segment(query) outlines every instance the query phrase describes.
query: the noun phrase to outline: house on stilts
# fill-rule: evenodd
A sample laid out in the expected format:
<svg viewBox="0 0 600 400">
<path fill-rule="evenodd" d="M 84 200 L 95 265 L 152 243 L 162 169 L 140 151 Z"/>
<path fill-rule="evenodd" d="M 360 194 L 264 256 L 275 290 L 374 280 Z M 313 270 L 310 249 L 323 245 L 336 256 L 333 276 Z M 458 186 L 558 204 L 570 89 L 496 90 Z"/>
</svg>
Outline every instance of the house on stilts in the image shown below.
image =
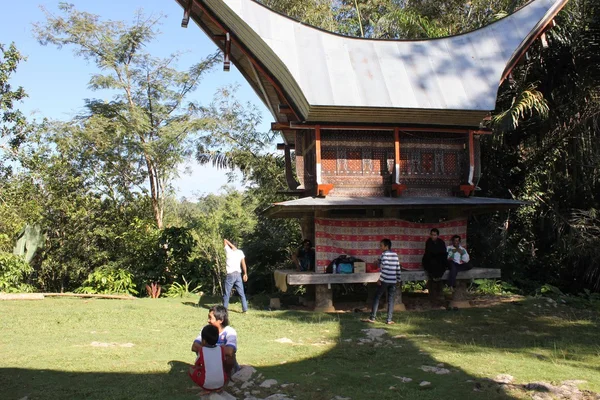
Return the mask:
<svg viewBox="0 0 600 400">
<path fill-rule="evenodd" d="M 184 9 L 183 27 L 192 19 L 223 50 L 225 70 L 233 62 L 275 118 L 272 129 L 281 132 L 283 142 L 277 146 L 285 152 L 288 191 L 298 199 L 273 204 L 265 213 L 272 218 L 299 218 L 304 238 L 312 239 L 316 250 L 316 273 L 279 273 L 283 285 L 316 284 L 316 310 L 332 311 L 331 283 L 376 282 L 378 274 L 324 275 L 331 260 L 341 254 L 353 255 L 371 263 L 379 256 L 379 239 L 390 237 L 405 269 L 405 280 L 425 278 L 420 263 L 430 228 L 437 227 L 446 241 L 456 233 L 466 238 L 468 217 L 474 214 L 519 206 L 520 201 L 474 196 L 481 173 L 480 141 L 492 132 L 484 124 L 496 106 L 498 88 L 536 39 L 542 38 L 567 0 L 533 0 L 511 15 L 469 33 L 428 40 L 378 40 L 343 36 L 310 26 L 278 13 L 254 0 L 177 0 Z M 465 276 L 499 277 L 499 270 L 489 269 Z M 463 300 L 464 291 L 455 292 L 457 303 Z"/>
</svg>

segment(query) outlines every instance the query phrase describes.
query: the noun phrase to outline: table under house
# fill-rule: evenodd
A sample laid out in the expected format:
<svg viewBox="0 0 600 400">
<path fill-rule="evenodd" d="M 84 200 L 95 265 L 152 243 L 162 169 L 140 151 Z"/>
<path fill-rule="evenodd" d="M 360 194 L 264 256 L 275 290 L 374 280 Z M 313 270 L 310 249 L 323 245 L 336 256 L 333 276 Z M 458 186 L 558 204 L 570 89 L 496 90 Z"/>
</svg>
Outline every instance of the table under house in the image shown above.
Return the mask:
<svg viewBox="0 0 600 400">
<path fill-rule="evenodd" d="M 310 26 L 276 12 L 254 0 L 177 0 L 184 9 L 183 27 L 192 19 L 224 53 L 224 69 L 229 70 L 231 62 L 235 65 L 274 117 L 271 129 L 281 133 L 282 142 L 277 147 L 284 152 L 289 201 L 272 204 L 264 213 L 271 218 L 295 218 L 300 221 L 302 236 L 315 244 L 316 264 L 314 272 L 276 271 L 276 280 L 283 291 L 290 285 L 316 285 L 315 310 L 333 311 L 332 284 L 377 282 L 379 273 L 325 274 L 326 265 L 341 254 L 351 255 L 372 264 L 379 255 L 379 241 L 384 238 L 390 239 L 404 269 L 403 281 L 427 279 L 421 265 L 425 242 L 431 228 L 438 228 L 447 244 L 453 235 L 459 234 L 466 245 L 468 219 L 473 215 L 518 207 L 522 202 L 509 198 L 477 197 L 481 168 L 480 142 L 493 133 L 489 128 L 490 114 L 496 107 L 498 88 L 510 75 L 512 70 L 536 41 L 546 45 L 545 32 L 553 26 L 553 19 L 567 0 L 533 0 L 509 16 L 466 34 L 427 40 L 377 40 L 344 36 Z M 464 305 L 464 281 L 473 278 L 499 278 L 501 271 L 491 266 L 458 273 L 459 288 L 455 293 L 455 303 Z M 400 294 L 396 307 L 402 308 Z"/>
</svg>

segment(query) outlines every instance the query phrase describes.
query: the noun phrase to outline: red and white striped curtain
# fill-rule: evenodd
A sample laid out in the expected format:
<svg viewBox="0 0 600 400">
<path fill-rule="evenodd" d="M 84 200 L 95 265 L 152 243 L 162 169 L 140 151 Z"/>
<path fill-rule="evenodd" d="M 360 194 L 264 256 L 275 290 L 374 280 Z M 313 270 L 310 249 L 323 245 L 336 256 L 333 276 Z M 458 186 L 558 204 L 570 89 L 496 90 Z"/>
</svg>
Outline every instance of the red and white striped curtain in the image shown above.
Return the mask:
<svg viewBox="0 0 600 400">
<path fill-rule="evenodd" d="M 316 273 L 324 273 L 327 266 L 332 260 L 342 254 L 351 255 L 363 260 L 368 264 L 374 263 L 380 254 L 379 244 L 382 239 L 387 238 L 392 241 L 392 250 L 398 253 L 403 269 L 422 269 L 421 261 L 427 239 L 432 228 L 437 228 L 440 232 L 440 236 L 448 245 L 452 236 L 461 235 L 462 245 L 466 247 L 467 218 L 465 218 L 439 223 L 414 223 L 397 219 L 342 219 L 316 218 L 315 225 Z"/>
</svg>

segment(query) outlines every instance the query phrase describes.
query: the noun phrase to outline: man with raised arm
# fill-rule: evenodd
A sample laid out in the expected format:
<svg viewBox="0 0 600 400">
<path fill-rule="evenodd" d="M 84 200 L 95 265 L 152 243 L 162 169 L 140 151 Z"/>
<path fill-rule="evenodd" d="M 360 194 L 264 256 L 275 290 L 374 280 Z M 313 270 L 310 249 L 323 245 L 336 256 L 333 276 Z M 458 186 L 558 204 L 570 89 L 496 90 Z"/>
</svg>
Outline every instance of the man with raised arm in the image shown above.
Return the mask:
<svg viewBox="0 0 600 400">
<path fill-rule="evenodd" d="M 230 298 L 232 289 L 234 287 L 241 298 L 242 304 L 242 311 L 243 313 L 247 312 L 248 307 L 243 284 L 248 279 L 244 253 L 229 241 L 224 238 L 224 242 L 226 257 L 226 268 L 225 291 L 223 298 L 223 304 L 225 308 L 228 308 Z"/>
</svg>

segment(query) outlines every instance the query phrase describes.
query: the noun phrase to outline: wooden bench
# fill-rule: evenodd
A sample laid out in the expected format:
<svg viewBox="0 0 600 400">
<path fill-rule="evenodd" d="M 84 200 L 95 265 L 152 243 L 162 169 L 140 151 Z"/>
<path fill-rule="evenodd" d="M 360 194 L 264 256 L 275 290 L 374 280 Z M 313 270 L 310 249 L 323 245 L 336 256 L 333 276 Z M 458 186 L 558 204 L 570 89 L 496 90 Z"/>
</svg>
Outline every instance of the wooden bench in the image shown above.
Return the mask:
<svg viewBox="0 0 600 400">
<path fill-rule="evenodd" d="M 332 298 L 331 284 L 372 283 L 376 283 L 379 279 L 379 273 L 328 274 L 320 274 L 309 272 L 300 272 L 293 270 L 276 270 L 274 274 L 277 287 L 283 291 L 287 290 L 287 285 L 293 286 L 298 285 L 315 285 L 315 311 L 326 312 L 331 312 L 335 311 Z M 466 294 L 468 281 L 472 279 L 501 278 L 501 269 L 483 268 L 474 268 L 470 270 L 459 272 L 457 276 L 457 286 L 453 293 L 453 297 L 450 306 L 462 308 L 470 306 Z M 402 270 L 402 282 L 429 280 L 424 270 Z M 401 290 L 397 290 L 394 309 L 400 311 L 405 310 Z M 442 280 L 447 279 L 449 271 L 445 271 Z"/>
</svg>

